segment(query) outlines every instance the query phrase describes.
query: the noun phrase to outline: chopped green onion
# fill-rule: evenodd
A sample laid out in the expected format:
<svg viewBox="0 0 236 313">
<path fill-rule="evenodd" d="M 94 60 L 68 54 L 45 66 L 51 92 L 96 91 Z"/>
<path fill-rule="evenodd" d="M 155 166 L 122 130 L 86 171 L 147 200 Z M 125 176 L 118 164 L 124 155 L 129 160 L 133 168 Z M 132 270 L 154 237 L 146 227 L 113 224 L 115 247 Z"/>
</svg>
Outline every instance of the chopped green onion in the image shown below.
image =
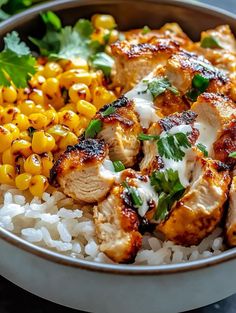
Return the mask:
<svg viewBox="0 0 236 313">
<path fill-rule="evenodd" d="M 129 185 L 126 181 L 122 184 L 127 190 L 129 195 L 130 195 L 132 202 L 134 206 L 134 207 L 138 207 L 142 206 L 143 202 L 143 201 L 138 192 L 136 188 L 129 186 Z"/>
<path fill-rule="evenodd" d="M 204 156 L 207 157 L 208 157 L 208 151 L 206 150 L 206 146 L 200 143 L 198 143 L 197 146 L 200 151 L 203 152 Z"/>
<path fill-rule="evenodd" d="M 120 161 L 113 161 L 113 165 L 115 172 L 119 172 L 124 170 L 125 168 L 124 164 Z"/>
<path fill-rule="evenodd" d="M 204 37 L 201 41 L 201 47 L 204 48 L 222 48 L 222 47 L 219 43 L 214 37 L 210 36 L 206 37 Z"/>
<path fill-rule="evenodd" d="M 231 153 L 230 152 L 229 157 L 233 158 L 236 158 L 236 151 L 235 151 Z"/>
<path fill-rule="evenodd" d="M 98 119 L 94 119 L 96 120 L 92 120 L 89 124 L 86 130 L 85 131 L 85 138 L 93 138 L 101 131 L 102 127 L 102 121 Z"/>
<path fill-rule="evenodd" d="M 210 81 L 210 79 L 206 78 L 199 74 L 196 74 L 193 78 L 192 83 L 192 87 L 190 90 L 186 95 L 189 100 L 193 102 L 195 102 L 196 101 L 198 96 L 202 93 L 208 88 Z"/>
<path fill-rule="evenodd" d="M 150 135 L 142 133 L 140 134 L 139 134 L 138 138 L 140 141 L 153 140 L 158 140 L 160 137 L 157 135 Z"/>
</svg>

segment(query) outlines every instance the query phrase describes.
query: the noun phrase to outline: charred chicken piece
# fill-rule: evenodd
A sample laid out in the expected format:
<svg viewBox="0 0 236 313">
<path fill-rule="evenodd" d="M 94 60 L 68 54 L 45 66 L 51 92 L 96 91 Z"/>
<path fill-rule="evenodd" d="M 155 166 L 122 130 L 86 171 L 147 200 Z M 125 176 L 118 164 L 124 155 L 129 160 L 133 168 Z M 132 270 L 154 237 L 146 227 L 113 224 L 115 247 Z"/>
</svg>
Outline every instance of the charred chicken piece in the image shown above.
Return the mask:
<svg viewBox="0 0 236 313">
<path fill-rule="evenodd" d="M 141 128 L 137 114 L 134 110 L 134 106 L 133 102 L 129 100 L 125 97 L 122 97 L 109 105 L 106 106 L 99 111 L 96 117 L 102 121 L 102 128 L 98 135 L 98 138 L 103 139 L 109 147 L 109 156 L 112 161 L 118 160 L 123 162 L 126 167 L 131 167 L 135 164 L 137 155 L 138 155 L 140 148 L 140 143 L 136 136 L 141 132 Z M 108 115 L 104 114 L 109 108 L 113 108 L 114 112 Z"/>
<path fill-rule="evenodd" d="M 191 184 L 186 191 L 184 195 L 172 208 L 167 218 L 157 226 L 157 229 L 163 233 L 167 239 L 172 241 L 178 244 L 187 246 L 192 245 L 197 245 L 205 237 L 213 231 L 220 221 L 222 217 L 224 204 L 227 199 L 227 195 L 230 178 L 228 172 L 223 164 L 209 159 L 198 158 L 195 165 Z"/>
<path fill-rule="evenodd" d="M 234 176 L 232 182 L 230 190 L 230 196 L 229 194 L 230 199 L 229 208 L 226 225 L 226 235 L 229 246 L 236 246 L 236 176 Z"/>
<path fill-rule="evenodd" d="M 96 139 L 84 139 L 74 146 L 69 146 L 65 152 L 61 154 L 51 170 L 51 181 L 60 185 L 64 193 L 74 199 L 83 203 L 94 203 L 103 200 L 111 188 L 114 182 L 114 177 L 110 171 L 106 167 L 106 163 L 110 163 L 108 156 L 108 147 L 102 140 Z"/>
</svg>

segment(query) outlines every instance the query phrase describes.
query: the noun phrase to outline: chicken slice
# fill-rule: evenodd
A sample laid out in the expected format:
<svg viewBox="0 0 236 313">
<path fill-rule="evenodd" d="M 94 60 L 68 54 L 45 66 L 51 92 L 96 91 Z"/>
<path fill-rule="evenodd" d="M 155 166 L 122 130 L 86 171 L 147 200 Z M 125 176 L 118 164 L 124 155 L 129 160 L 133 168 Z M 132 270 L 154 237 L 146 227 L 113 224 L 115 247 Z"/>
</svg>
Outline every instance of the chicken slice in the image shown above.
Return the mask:
<svg viewBox="0 0 236 313">
<path fill-rule="evenodd" d="M 100 242 L 100 250 L 106 254 L 109 258 L 118 263 L 125 263 L 132 262 L 141 246 L 142 242 L 142 236 L 138 229 L 140 224 L 138 214 L 124 202 L 123 198 L 124 194 L 124 187 L 120 185 L 118 186 L 114 186 L 107 198 L 96 206 L 94 210 L 94 217 L 97 236 Z"/>
<path fill-rule="evenodd" d="M 197 244 L 205 237 L 213 231 L 220 221 L 222 217 L 224 204 L 227 199 L 228 188 L 230 181 L 230 177 L 224 165 L 216 161 L 210 159 L 198 158 L 194 167 L 192 182 L 181 199 L 173 206 L 167 218 L 157 226 L 157 229 L 165 235 L 166 239 L 170 240 L 178 244 L 188 246 Z"/>
<path fill-rule="evenodd" d="M 229 208 L 226 225 L 226 233 L 227 241 L 230 246 L 236 246 L 236 176 L 234 176 L 232 182 L 230 190 L 230 199 Z"/>
<path fill-rule="evenodd" d="M 231 137 L 234 142 L 235 138 L 235 128 L 234 128 L 228 132 L 226 126 L 234 119 L 236 118 L 236 104 L 226 96 L 221 95 L 213 93 L 202 93 L 198 98 L 191 108 L 198 116 L 196 120 L 195 127 L 199 128 L 200 134 L 198 142 L 206 146 L 209 156 L 214 158 L 220 155 L 218 152 L 219 148 L 216 143 L 213 150 L 213 144 L 223 135 L 227 137 L 222 138 L 227 141 L 230 137 L 229 132 L 231 132 Z M 220 158 L 220 160 L 224 162 L 226 158 Z"/>
<path fill-rule="evenodd" d="M 113 82 L 115 86 L 117 85 L 122 87 L 122 93 L 126 92 L 134 87 L 137 83 L 154 69 L 158 65 L 164 66 L 171 55 L 175 52 L 179 50 L 179 46 L 176 42 L 169 39 L 159 38 L 152 38 L 149 42 L 145 43 L 140 43 L 134 44 L 127 41 L 119 41 L 115 43 L 111 46 L 112 54 L 115 59 L 115 74 L 113 77 Z"/>
<path fill-rule="evenodd" d="M 179 52 L 172 55 L 168 60 L 166 66 L 166 75 L 171 83 L 171 84 L 175 86 L 182 95 L 185 95 L 192 87 L 192 81 L 195 75 L 198 74 L 210 80 L 210 83 L 207 89 L 210 92 L 217 92 L 226 94 L 229 93 L 231 85 L 229 80 L 224 72 L 219 70 L 215 67 L 207 60 L 202 57 L 192 53 L 183 50 Z"/>
<path fill-rule="evenodd" d="M 115 179 L 113 173 L 108 169 L 112 165 L 108 157 L 108 147 L 102 140 L 88 139 L 84 139 L 74 146 L 69 146 L 65 152 L 61 155 L 54 165 L 51 171 L 51 181 L 59 184 L 65 194 L 80 202 L 87 203 L 94 203 L 103 200 L 109 191 L 111 189 Z"/>
<path fill-rule="evenodd" d="M 137 137 L 142 130 L 140 125 L 138 116 L 134 109 L 134 103 L 124 96 L 109 105 L 106 106 L 99 111 L 96 117 L 102 121 L 102 128 L 98 135 L 98 138 L 102 139 L 108 144 L 109 148 L 109 156 L 112 161 L 122 161 L 126 167 L 131 167 L 135 164 L 140 148 L 140 143 Z M 109 107 L 113 107 L 115 111 L 107 116 L 103 116 L 103 114 Z"/>
</svg>

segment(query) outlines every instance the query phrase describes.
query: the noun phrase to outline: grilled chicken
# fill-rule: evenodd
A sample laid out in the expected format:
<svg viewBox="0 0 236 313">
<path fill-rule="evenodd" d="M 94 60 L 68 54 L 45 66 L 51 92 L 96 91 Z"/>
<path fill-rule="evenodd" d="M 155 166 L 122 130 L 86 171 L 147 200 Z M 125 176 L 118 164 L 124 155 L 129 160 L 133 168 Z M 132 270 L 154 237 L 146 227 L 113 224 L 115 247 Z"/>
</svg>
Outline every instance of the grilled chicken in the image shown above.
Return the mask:
<svg viewBox="0 0 236 313">
<path fill-rule="evenodd" d="M 220 149 L 229 143 L 230 137 L 232 142 L 230 152 L 235 146 L 235 127 L 229 130 L 227 130 L 227 125 L 236 118 L 236 104 L 231 100 L 228 97 L 213 93 L 204 93 L 199 96 L 197 102 L 194 103 L 191 109 L 198 115 L 195 126 L 200 130 L 200 136 L 198 142 L 205 145 L 210 156 L 215 157 L 224 162 L 228 156 L 223 157 L 219 155 Z M 213 143 L 216 143 L 214 146 L 213 150 Z M 219 138 L 218 144 L 216 142 Z M 232 125 L 230 124 L 230 129 Z"/>
<path fill-rule="evenodd" d="M 127 41 L 118 41 L 112 45 L 112 54 L 115 59 L 115 74 L 113 78 L 113 84 L 117 85 L 122 87 L 122 92 L 126 92 L 133 88 L 137 83 L 154 69 L 158 65 L 165 65 L 169 57 L 175 52 L 179 50 L 179 46 L 176 42 L 169 39 L 157 38 L 151 38 L 149 42 L 144 43 L 140 43 L 134 44 Z"/>
<path fill-rule="evenodd" d="M 106 199 L 98 204 L 94 209 L 94 217 L 97 236 L 100 242 L 100 250 L 106 254 L 109 258 L 118 263 L 128 263 L 133 261 L 138 251 L 141 247 L 142 241 L 142 236 L 139 231 L 140 221 L 138 214 L 129 204 L 129 199 L 125 200 L 128 196 L 123 185 L 118 185 L 113 187 L 110 193 Z"/>
<path fill-rule="evenodd" d="M 169 59 L 166 65 L 166 75 L 171 83 L 173 85 L 177 88 L 179 92 L 183 95 L 187 94 L 191 89 L 192 85 L 192 81 L 195 75 L 198 74 L 210 80 L 210 83 L 207 89 L 210 92 L 217 92 L 226 94 L 229 93 L 231 85 L 225 73 L 216 68 L 211 65 L 211 63 L 202 57 L 192 53 L 183 50 L 172 55 Z"/>
<path fill-rule="evenodd" d="M 129 100 L 125 97 L 122 97 L 109 105 L 106 106 L 99 111 L 96 117 L 102 121 L 102 130 L 98 133 L 98 138 L 102 139 L 108 144 L 109 148 L 109 156 L 112 161 L 122 161 L 126 167 L 131 167 L 135 164 L 137 156 L 139 152 L 140 147 L 140 143 L 137 138 L 138 134 L 142 131 L 138 118 L 137 114 L 134 110 L 133 102 Z M 104 112 L 111 107 L 114 108 L 114 112 L 107 116 L 103 116 Z"/>
<path fill-rule="evenodd" d="M 230 182 L 230 177 L 227 170 L 219 163 L 210 159 L 198 158 L 198 159 L 194 167 L 192 182 L 184 195 L 172 208 L 167 219 L 162 222 L 158 225 L 157 229 L 163 233 L 167 239 L 179 244 L 188 246 L 197 244 L 206 236 L 212 232 L 219 223 L 222 217 L 224 204 L 227 198 L 228 186 Z"/>
<path fill-rule="evenodd" d="M 102 140 L 88 139 L 84 139 L 74 146 L 69 146 L 65 152 L 61 155 L 54 165 L 51 171 L 51 181 L 57 182 L 60 186 L 65 194 L 80 202 L 89 203 L 94 203 L 103 200 L 111 188 L 114 182 L 114 175 L 106 168 L 110 166 L 110 162 L 108 156 L 108 147 Z"/>
<path fill-rule="evenodd" d="M 230 190 L 230 201 L 229 208 L 226 225 L 226 233 L 227 241 L 230 246 L 236 246 L 236 176 L 234 176 L 232 182 Z"/>
</svg>

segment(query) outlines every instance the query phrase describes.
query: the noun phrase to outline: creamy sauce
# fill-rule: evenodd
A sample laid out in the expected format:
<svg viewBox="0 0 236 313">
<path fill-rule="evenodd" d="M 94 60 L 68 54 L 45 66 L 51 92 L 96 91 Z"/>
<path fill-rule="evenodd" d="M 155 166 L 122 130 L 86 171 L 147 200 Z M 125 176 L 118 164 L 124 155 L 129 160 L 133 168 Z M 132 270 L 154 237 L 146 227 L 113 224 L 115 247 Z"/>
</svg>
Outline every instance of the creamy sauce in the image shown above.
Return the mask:
<svg viewBox="0 0 236 313">
<path fill-rule="evenodd" d="M 153 101 L 153 97 L 149 90 L 147 89 L 147 85 L 144 81 L 149 80 L 153 77 L 152 73 L 146 77 L 136 86 L 131 90 L 124 95 L 128 98 L 128 99 L 133 100 L 135 108 L 136 113 L 139 115 L 140 123 L 143 128 L 148 128 L 152 122 L 157 122 L 160 118 L 157 116 Z"/>
<path fill-rule="evenodd" d="M 122 172 L 115 172 L 114 165 L 113 167 L 113 162 L 107 159 L 106 158 L 102 164 L 101 163 L 100 170 L 100 174 L 103 178 L 108 179 L 113 179 L 117 182 L 121 181 L 120 180 L 120 176 Z"/>
<path fill-rule="evenodd" d="M 195 124 L 194 122 L 194 127 L 198 129 L 200 133 L 200 134 L 197 140 L 196 144 L 200 143 L 206 146 L 206 150 L 207 150 L 210 157 L 213 151 L 213 143 L 216 141 L 217 137 L 217 132 L 215 128 L 211 125 L 205 123 L 201 123 L 197 122 Z"/>
<path fill-rule="evenodd" d="M 150 181 L 146 182 L 140 181 L 141 180 L 136 180 L 137 186 L 137 190 L 139 195 L 143 201 L 143 205 L 138 208 L 138 213 L 142 218 L 146 214 L 149 208 L 148 202 L 151 200 L 153 200 L 157 205 L 158 201 L 158 196 L 155 192 L 150 183 Z"/>
</svg>

